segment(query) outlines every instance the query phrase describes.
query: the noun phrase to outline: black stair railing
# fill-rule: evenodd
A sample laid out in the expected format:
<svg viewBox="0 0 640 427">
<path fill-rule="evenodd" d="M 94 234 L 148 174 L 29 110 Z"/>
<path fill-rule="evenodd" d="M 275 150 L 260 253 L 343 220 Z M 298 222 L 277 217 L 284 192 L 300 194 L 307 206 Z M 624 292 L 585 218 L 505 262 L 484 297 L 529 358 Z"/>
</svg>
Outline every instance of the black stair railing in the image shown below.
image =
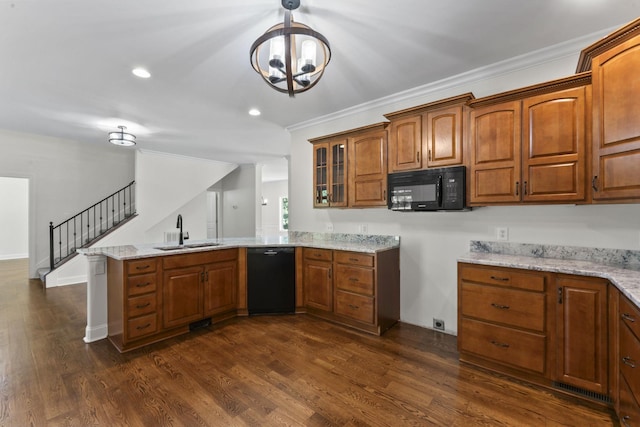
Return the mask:
<svg viewBox="0 0 640 427">
<path fill-rule="evenodd" d="M 75 254 L 77 248 L 87 247 L 124 221 L 135 215 L 135 180 L 123 188 L 106 197 L 83 211 L 55 226 L 51 221 L 49 226 L 50 242 L 50 270 L 54 269 Z"/>
</svg>

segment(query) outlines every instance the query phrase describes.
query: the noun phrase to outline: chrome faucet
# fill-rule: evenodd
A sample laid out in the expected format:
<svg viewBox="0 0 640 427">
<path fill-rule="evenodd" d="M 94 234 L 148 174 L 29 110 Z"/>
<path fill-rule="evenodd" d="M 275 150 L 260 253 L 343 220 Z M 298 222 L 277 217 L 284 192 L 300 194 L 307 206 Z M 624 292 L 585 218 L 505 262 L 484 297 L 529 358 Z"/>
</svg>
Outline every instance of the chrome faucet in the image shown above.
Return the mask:
<svg viewBox="0 0 640 427">
<path fill-rule="evenodd" d="M 183 225 L 182 218 L 181 214 L 178 214 L 176 227 L 180 229 L 179 236 L 179 244 L 182 245 L 183 245 L 184 241 L 183 230 Z"/>
</svg>

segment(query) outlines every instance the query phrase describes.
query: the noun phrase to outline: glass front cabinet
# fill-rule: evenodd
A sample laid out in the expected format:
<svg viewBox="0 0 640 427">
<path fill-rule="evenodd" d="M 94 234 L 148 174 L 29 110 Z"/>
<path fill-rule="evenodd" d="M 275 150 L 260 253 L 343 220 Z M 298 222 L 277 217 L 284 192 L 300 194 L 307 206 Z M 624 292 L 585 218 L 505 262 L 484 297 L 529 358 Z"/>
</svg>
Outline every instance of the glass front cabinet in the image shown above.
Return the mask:
<svg viewBox="0 0 640 427">
<path fill-rule="evenodd" d="M 314 207 L 347 207 L 347 138 L 340 138 L 331 140 L 313 141 L 314 157 Z"/>
</svg>

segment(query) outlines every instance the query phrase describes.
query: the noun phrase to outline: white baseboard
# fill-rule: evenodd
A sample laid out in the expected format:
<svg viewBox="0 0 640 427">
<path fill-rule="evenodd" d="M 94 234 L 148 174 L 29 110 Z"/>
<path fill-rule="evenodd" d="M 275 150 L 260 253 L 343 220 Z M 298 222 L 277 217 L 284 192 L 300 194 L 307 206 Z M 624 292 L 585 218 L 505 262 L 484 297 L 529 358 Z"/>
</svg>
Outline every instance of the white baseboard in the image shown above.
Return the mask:
<svg viewBox="0 0 640 427">
<path fill-rule="evenodd" d="M 21 254 L 0 254 L 0 261 L 3 260 L 22 259 L 27 258 L 29 257 L 28 253 L 25 253 Z"/>
<path fill-rule="evenodd" d="M 104 324 L 106 325 L 102 325 L 91 327 L 86 326 L 85 331 L 85 336 L 83 339 L 85 343 L 89 343 L 97 341 L 106 338 L 108 335 L 108 325 Z"/>
</svg>

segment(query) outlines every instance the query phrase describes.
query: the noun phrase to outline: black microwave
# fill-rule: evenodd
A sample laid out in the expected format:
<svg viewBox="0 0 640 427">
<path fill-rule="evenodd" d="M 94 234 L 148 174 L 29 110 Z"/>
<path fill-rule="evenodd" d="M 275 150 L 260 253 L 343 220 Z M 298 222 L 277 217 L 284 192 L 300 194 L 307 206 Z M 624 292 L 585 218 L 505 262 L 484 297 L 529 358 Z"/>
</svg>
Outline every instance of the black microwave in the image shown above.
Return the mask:
<svg viewBox="0 0 640 427">
<path fill-rule="evenodd" d="M 466 170 L 464 166 L 457 166 L 453 167 L 440 168 L 394 173 L 388 175 L 388 196 L 387 205 L 390 210 L 399 211 L 428 211 L 451 210 L 469 210 L 466 206 Z"/>
</svg>

